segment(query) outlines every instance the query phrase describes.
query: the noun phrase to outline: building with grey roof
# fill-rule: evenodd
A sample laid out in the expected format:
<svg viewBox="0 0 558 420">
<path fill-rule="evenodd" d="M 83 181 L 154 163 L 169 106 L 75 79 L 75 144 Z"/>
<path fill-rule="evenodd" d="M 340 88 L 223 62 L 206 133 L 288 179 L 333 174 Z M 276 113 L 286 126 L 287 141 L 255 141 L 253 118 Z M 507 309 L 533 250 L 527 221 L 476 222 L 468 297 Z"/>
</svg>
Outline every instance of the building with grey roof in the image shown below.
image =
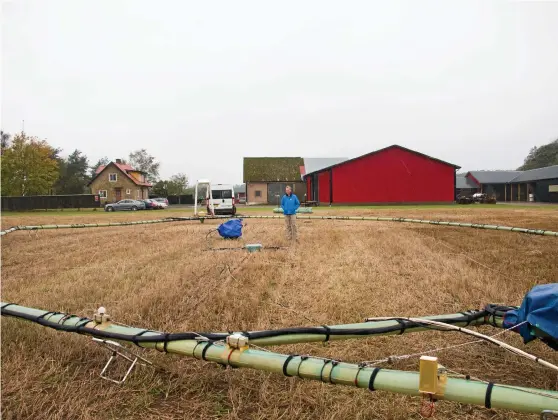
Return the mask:
<svg viewBox="0 0 558 420">
<path fill-rule="evenodd" d="M 329 158 L 303 158 L 304 162 L 304 173 L 301 175 L 309 174 L 320 170 L 326 168 L 348 160 L 348 158 L 327 157 Z"/>
<path fill-rule="evenodd" d="M 558 165 L 551 166 L 523 171 L 470 171 L 465 176 L 469 181 L 459 180 L 461 186 L 468 182 L 472 182 L 481 192 L 494 195 L 498 201 L 525 201 L 558 202 Z M 458 181 L 456 177 L 456 186 Z"/>
</svg>

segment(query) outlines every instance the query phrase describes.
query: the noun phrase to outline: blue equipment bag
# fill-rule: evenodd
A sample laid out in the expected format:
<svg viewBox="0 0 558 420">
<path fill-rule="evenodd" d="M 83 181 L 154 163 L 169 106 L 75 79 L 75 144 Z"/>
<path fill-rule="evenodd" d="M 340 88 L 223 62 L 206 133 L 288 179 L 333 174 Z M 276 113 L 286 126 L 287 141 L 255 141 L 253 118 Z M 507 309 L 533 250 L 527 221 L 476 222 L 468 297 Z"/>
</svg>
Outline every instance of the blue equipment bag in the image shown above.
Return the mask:
<svg viewBox="0 0 558 420">
<path fill-rule="evenodd" d="M 242 236 L 242 229 L 243 225 L 242 223 L 242 219 L 232 219 L 220 225 L 217 230 L 222 238 L 229 239 L 234 239 L 238 238 Z"/>
<path fill-rule="evenodd" d="M 553 349 L 558 351 L 558 283 L 554 283 L 535 286 L 525 297 L 519 309 L 506 312 L 504 317 L 503 328 L 511 328 L 527 320 L 527 323 L 518 327 L 517 331 L 522 336 L 524 343 L 528 343 L 538 337 Z"/>
</svg>

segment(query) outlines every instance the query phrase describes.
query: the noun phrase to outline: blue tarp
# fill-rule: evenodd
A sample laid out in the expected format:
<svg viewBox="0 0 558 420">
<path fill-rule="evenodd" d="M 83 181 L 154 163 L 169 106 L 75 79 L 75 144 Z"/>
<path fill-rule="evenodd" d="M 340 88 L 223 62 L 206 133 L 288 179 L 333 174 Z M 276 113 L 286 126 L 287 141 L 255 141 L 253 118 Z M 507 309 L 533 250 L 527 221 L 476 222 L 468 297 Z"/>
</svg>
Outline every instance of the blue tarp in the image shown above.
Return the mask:
<svg viewBox="0 0 558 420">
<path fill-rule="evenodd" d="M 504 328 L 511 328 L 527 320 L 527 323 L 518 327 L 518 331 L 526 343 L 531 341 L 538 337 L 542 338 L 544 342 L 556 350 L 558 350 L 558 283 L 547 284 L 535 286 L 525 297 L 519 309 L 506 312 L 504 319 Z M 539 329 L 543 334 L 537 333 Z"/>
<path fill-rule="evenodd" d="M 228 239 L 233 238 L 238 238 L 242 236 L 242 219 L 232 219 L 220 225 L 217 229 L 221 237 Z"/>
</svg>

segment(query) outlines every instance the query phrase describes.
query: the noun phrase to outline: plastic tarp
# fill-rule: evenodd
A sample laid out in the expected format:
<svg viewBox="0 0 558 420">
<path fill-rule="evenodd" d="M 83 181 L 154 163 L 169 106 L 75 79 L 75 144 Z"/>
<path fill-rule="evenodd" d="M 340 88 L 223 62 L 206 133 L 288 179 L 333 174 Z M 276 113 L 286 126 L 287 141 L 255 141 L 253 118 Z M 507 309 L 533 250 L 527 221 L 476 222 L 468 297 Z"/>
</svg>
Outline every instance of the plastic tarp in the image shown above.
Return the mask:
<svg viewBox="0 0 558 420">
<path fill-rule="evenodd" d="M 528 322 L 519 326 L 517 330 L 526 344 L 538 337 L 552 348 L 558 351 L 558 283 L 547 284 L 535 286 L 525 297 L 519 309 L 506 312 L 504 319 L 504 328 L 511 328 L 525 321 Z"/>
<path fill-rule="evenodd" d="M 242 229 L 243 225 L 242 223 L 242 219 L 231 219 L 226 222 L 221 224 L 217 229 L 221 237 L 228 239 L 234 239 L 238 238 L 242 236 Z"/>
</svg>

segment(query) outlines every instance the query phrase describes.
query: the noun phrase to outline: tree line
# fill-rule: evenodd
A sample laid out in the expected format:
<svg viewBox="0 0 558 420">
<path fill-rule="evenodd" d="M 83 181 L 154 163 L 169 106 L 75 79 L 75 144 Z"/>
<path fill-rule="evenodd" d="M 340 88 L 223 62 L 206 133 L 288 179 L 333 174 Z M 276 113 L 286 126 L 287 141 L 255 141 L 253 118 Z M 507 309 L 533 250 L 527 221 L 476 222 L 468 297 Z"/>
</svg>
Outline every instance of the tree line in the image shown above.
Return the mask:
<svg viewBox="0 0 558 420">
<path fill-rule="evenodd" d="M 88 184 L 95 175 L 97 168 L 110 162 L 109 158 L 103 157 L 91 165 L 88 157 L 81 151 L 76 149 L 66 157 L 62 156 L 62 150 L 51 145 L 46 141 L 22 132 L 13 136 L 1 130 L 1 196 L 16 196 L 78 194 L 91 193 Z M 184 174 L 177 174 L 166 180 L 161 180 L 159 176 L 160 163 L 143 148 L 130 153 L 127 160 L 122 163 L 127 163 L 135 169 L 145 172 L 148 180 L 154 184 L 153 193 L 159 195 L 184 194 L 188 185 L 188 177 Z"/>
<path fill-rule="evenodd" d="M 538 147 L 533 147 L 524 161 L 524 164 L 517 169 L 519 170 L 526 170 L 535 169 L 548 166 L 558 165 L 558 139 L 545 145 Z"/>
</svg>

